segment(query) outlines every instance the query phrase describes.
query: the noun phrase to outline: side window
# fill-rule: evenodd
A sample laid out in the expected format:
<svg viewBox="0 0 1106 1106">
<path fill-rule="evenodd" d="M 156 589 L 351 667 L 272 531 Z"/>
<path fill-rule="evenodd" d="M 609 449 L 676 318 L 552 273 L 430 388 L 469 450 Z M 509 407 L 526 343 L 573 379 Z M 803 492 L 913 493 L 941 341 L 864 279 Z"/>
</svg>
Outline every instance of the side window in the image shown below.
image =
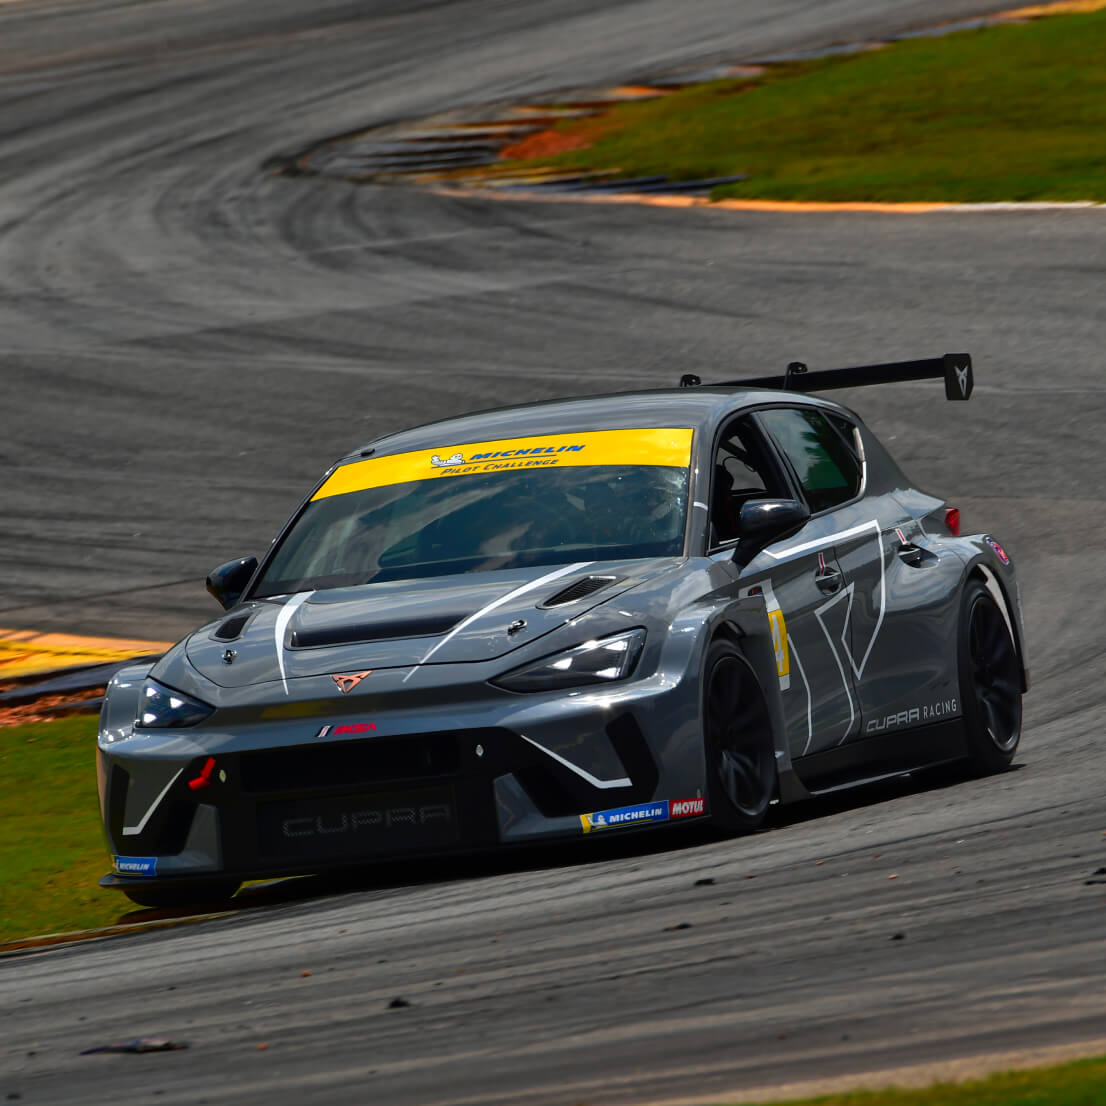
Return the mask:
<svg viewBox="0 0 1106 1106">
<path fill-rule="evenodd" d="M 811 408 L 782 408 L 762 411 L 758 415 L 794 468 L 812 512 L 819 512 L 853 499 L 860 492 L 862 471 L 855 445 L 856 436 L 845 421 L 838 419 L 841 428 L 835 428 L 824 414 Z"/>
<path fill-rule="evenodd" d="M 739 536 L 738 522 L 742 505 L 746 500 L 789 496 L 773 462 L 768 458 L 762 445 L 762 438 L 746 416 L 724 427 L 715 455 L 712 485 L 710 520 L 712 546 L 734 540 Z"/>
</svg>

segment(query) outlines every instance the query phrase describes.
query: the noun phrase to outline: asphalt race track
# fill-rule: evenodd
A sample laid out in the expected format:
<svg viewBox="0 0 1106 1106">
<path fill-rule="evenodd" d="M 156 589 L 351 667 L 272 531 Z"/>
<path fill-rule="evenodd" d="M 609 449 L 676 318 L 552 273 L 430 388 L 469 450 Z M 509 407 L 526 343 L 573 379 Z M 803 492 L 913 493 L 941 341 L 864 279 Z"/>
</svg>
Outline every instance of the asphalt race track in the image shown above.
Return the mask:
<svg viewBox="0 0 1106 1106">
<path fill-rule="evenodd" d="M 1106 828 L 1103 681 L 1103 279 L 1106 275 L 1106 210 L 792 215 L 485 200 L 278 176 L 262 166 L 329 134 L 448 107 L 901 30 L 986 9 L 967 0 L 545 0 L 382 0 L 366 3 L 223 0 L 0 0 L 0 625 L 170 639 L 216 611 L 201 582 L 213 564 L 258 551 L 331 460 L 378 433 L 451 413 L 514 401 L 771 371 L 798 357 L 815 368 L 971 351 L 978 380 L 972 403 L 950 406 L 929 383 L 849 395 L 917 481 L 962 507 L 967 531 L 985 527 L 1012 549 L 1021 569 L 1034 680 L 1017 770 L 985 782 L 910 781 L 783 813 L 766 833 L 726 843 L 696 833 L 602 842 L 587 851 L 372 872 L 345 888 L 303 884 L 239 914 L 198 925 L 13 956 L 0 962 L 0 1093 L 30 1103 L 602 1103 L 735 1098 L 754 1089 L 976 1056 L 1070 1045 L 1106 1050 Z M 109 1041 L 151 1034 L 190 1042 L 189 1050 L 143 1056 L 79 1055 Z"/>
</svg>

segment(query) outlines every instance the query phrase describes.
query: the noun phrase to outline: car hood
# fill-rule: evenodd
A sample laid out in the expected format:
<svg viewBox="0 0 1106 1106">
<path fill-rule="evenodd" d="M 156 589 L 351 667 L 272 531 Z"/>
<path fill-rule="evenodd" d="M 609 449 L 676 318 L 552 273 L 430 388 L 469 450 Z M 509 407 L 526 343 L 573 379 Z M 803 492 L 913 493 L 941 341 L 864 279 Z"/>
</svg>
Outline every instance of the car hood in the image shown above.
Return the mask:
<svg viewBox="0 0 1106 1106">
<path fill-rule="evenodd" d="M 596 562 L 390 582 L 308 592 L 254 601 L 197 630 L 184 644 L 189 664 L 218 686 L 233 687 L 292 678 L 439 663 L 487 661 L 512 652 L 679 563 L 679 558 Z"/>
</svg>

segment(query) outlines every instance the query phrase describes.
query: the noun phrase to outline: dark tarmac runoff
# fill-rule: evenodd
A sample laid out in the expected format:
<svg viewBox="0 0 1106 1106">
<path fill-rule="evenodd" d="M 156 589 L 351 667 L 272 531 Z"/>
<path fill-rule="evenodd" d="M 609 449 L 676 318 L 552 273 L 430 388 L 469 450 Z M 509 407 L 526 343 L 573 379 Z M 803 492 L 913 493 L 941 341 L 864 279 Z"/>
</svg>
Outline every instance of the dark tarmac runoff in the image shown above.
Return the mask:
<svg viewBox="0 0 1106 1106">
<path fill-rule="evenodd" d="M 694 834 L 628 838 L 614 847 L 372 871 L 350 886 L 311 884 L 212 922 L 11 955 L 0 960 L 0 1093 L 30 1103 L 156 1102 L 628 1103 L 726 1101 L 771 1088 L 958 1061 L 1106 1050 L 1106 843 L 1101 550 L 1105 545 L 1101 288 L 1106 271 L 1106 210 L 785 214 L 493 200 L 273 174 L 265 163 L 334 134 L 444 110 L 888 33 L 1001 7 L 967 2 L 555 0 L 540 5 L 458 0 L 348 3 L 8 0 L 0 19 L 0 627 L 170 641 L 218 611 L 201 582 L 215 564 L 262 550 L 332 460 L 381 433 L 455 413 L 527 400 L 768 373 L 800 359 L 815 369 L 971 351 L 977 380 L 971 403 L 949 404 L 927 383 L 839 394 L 865 417 L 916 483 L 960 507 L 966 528 L 992 532 L 1018 559 L 1033 678 L 1016 770 L 986 781 L 913 780 L 782 813 L 768 830 L 735 842 Z M 142 1036 L 186 1041 L 189 1049 L 121 1055 L 83 1050 Z"/>
</svg>

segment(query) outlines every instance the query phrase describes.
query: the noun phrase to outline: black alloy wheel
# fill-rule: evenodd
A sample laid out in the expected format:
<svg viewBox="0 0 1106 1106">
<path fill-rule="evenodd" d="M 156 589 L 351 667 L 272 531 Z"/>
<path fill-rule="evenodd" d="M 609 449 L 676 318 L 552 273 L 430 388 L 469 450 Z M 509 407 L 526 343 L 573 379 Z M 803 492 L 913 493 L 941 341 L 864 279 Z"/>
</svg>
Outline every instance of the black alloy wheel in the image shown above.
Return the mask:
<svg viewBox="0 0 1106 1106">
<path fill-rule="evenodd" d="M 990 774 L 1007 768 L 1012 761 L 1020 739 L 1022 718 L 1022 675 L 1017 650 L 1004 614 L 984 584 L 974 579 L 966 587 L 961 598 L 959 648 L 960 686 L 970 765 L 977 774 Z"/>
<path fill-rule="evenodd" d="M 705 667 L 703 721 L 709 803 L 712 820 L 717 827 L 731 833 L 752 831 L 763 823 L 776 789 L 776 765 L 770 718 L 762 689 L 749 662 L 727 641 L 717 640 L 709 647 Z"/>
</svg>

